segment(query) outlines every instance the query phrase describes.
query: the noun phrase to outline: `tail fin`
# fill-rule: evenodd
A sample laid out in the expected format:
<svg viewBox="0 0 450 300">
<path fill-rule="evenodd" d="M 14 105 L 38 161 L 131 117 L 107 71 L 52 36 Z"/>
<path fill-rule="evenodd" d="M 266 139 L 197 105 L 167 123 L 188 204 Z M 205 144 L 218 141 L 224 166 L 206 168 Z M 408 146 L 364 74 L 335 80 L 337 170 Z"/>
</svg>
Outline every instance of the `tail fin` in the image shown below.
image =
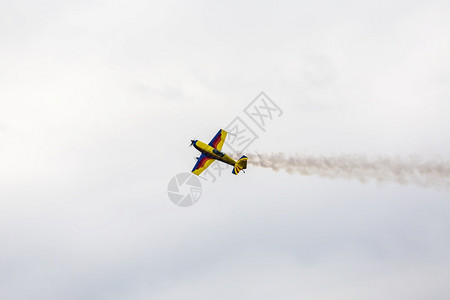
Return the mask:
<svg viewBox="0 0 450 300">
<path fill-rule="evenodd" d="M 232 173 L 236 175 L 242 170 L 247 168 L 247 158 L 244 154 L 236 163 L 233 169 Z"/>
</svg>

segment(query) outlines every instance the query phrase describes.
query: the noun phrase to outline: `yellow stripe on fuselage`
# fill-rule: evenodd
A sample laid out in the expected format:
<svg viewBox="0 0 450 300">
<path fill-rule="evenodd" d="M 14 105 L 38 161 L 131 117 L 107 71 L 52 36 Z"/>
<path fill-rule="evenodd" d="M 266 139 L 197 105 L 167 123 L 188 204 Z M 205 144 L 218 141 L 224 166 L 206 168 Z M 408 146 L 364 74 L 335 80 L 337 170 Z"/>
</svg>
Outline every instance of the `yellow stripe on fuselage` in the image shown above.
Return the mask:
<svg viewBox="0 0 450 300">
<path fill-rule="evenodd" d="M 225 153 L 222 157 L 216 154 L 215 154 L 213 150 L 218 150 L 200 141 L 197 141 L 194 145 L 196 149 L 205 154 L 213 158 L 233 166 L 236 164 L 236 161 L 234 160 L 226 154 Z"/>
</svg>

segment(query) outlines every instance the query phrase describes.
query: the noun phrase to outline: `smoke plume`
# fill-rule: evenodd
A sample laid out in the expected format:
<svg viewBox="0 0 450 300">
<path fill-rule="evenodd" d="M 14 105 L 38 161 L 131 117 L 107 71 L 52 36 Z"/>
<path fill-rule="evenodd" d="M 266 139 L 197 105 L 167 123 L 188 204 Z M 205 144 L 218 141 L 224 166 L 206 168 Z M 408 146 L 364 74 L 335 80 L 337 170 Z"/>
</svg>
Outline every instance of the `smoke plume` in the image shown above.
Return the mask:
<svg viewBox="0 0 450 300">
<path fill-rule="evenodd" d="M 414 156 L 406 157 L 393 156 L 339 155 L 331 156 L 298 154 L 292 155 L 287 155 L 282 153 L 262 154 L 255 153 L 248 156 L 248 164 L 265 168 L 269 168 L 275 171 L 283 170 L 291 174 L 296 173 L 304 175 L 316 175 L 321 177 L 330 178 L 356 179 L 362 182 L 373 180 L 379 183 L 388 182 L 395 182 L 401 184 L 413 184 L 426 187 L 431 186 L 450 188 L 450 162 L 442 160 L 438 158 L 427 160 Z"/>
</svg>

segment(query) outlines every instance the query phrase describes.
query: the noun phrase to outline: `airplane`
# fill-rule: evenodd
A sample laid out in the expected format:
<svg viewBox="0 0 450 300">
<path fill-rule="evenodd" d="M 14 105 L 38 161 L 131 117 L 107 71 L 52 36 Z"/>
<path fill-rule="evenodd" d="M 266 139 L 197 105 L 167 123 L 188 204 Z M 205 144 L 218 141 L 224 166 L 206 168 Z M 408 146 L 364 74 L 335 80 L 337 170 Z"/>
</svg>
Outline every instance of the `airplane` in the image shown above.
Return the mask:
<svg viewBox="0 0 450 300">
<path fill-rule="evenodd" d="M 197 162 L 191 172 L 198 176 L 210 165 L 216 160 L 220 161 L 233 166 L 232 173 L 236 175 L 242 170 L 247 168 L 247 158 L 244 154 L 238 161 L 236 161 L 226 154 L 221 151 L 223 145 L 227 135 L 227 131 L 220 129 L 219 131 L 209 143 L 210 144 L 206 144 L 198 140 L 191 140 L 191 146 L 193 145 L 196 149 L 202 153 L 199 158 L 197 156 Z"/>
</svg>

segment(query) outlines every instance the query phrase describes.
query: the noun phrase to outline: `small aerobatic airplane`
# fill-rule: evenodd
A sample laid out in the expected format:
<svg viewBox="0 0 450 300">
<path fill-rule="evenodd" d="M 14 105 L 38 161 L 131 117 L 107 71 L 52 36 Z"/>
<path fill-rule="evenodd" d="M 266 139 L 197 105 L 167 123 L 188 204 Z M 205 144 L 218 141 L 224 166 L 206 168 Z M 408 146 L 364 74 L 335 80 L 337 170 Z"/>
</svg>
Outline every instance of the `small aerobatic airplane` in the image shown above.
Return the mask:
<svg viewBox="0 0 450 300">
<path fill-rule="evenodd" d="M 208 144 L 202 142 L 197 140 L 191 140 L 191 146 L 194 145 L 194 147 L 202 153 L 201 156 L 197 158 L 197 162 L 191 172 L 196 175 L 200 175 L 204 170 L 216 160 L 218 160 L 227 164 L 234 166 L 232 173 L 236 175 L 242 170 L 247 168 L 247 158 L 244 154 L 237 162 L 229 156 L 221 151 L 223 145 L 228 132 L 224 130 L 220 129 L 218 133 L 214 137 Z"/>
</svg>

